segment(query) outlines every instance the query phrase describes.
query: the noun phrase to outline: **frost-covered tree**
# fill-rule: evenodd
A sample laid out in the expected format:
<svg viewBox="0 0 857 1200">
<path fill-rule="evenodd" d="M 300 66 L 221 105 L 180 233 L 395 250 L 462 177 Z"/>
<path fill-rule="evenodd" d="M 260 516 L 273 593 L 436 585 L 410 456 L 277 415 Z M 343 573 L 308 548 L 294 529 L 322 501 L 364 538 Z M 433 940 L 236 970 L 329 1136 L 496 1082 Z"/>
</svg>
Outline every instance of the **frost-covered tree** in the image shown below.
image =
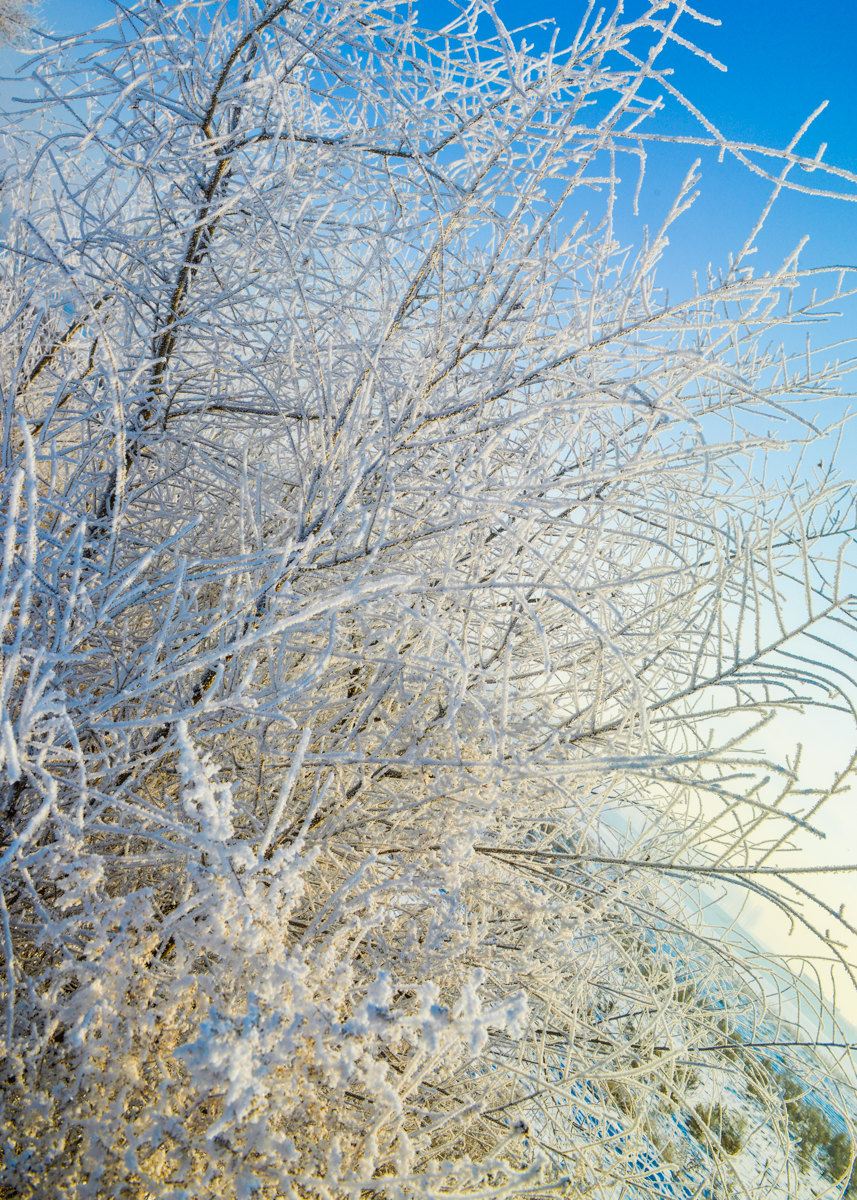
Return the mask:
<svg viewBox="0 0 857 1200">
<path fill-rule="evenodd" d="M 789 1033 L 780 991 L 813 995 L 812 978 L 713 929 L 705 910 L 716 889 L 742 889 L 785 909 L 822 938 L 812 970 L 852 972 L 828 911 L 784 853 L 823 804 L 796 769 L 753 750 L 755 733 L 779 711 L 814 703 L 852 712 L 831 654 L 855 624 L 845 555 L 854 497 L 833 468 L 816 401 L 836 396 L 843 367 L 795 339 L 850 287 L 846 274 L 803 270 L 796 250 L 776 270 L 752 273 L 750 256 L 769 208 L 727 269 L 672 302 L 655 285 L 670 227 L 694 200 L 696 163 L 662 223 L 634 252 L 620 246 L 614 223 L 642 180 L 648 145 L 673 136 L 676 105 L 685 104 L 681 138 L 740 160 L 780 191 L 853 192 L 855 179 L 792 146 L 782 153 L 727 142 L 678 91 L 662 55 L 691 50 L 702 18 L 682 0 L 646 0 L 634 14 L 585 11 L 571 39 L 510 32 L 485 0 L 464 3 L 433 31 L 409 7 L 365 0 L 140 0 L 94 33 L 48 44 L 27 66 L 33 97 L 6 116 L 0 304 L 3 419 L 2 681 L 3 1196 L 76 1198 L 596 1196 L 687 1194 L 793 1195 L 798 1161 L 778 1068 L 814 1030 Z M 736 1076 L 754 1090 L 760 1120 L 732 1118 L 726 1093 Z M 738 1143 L 765 1147 L 763 1175 L 735 1167 Z"/>
<path fill-rule="evenodd" d="M 26 29 L 29 4 L 24 0 L 0 0 L 0 45 L 16 41 Z"/>
</svg>

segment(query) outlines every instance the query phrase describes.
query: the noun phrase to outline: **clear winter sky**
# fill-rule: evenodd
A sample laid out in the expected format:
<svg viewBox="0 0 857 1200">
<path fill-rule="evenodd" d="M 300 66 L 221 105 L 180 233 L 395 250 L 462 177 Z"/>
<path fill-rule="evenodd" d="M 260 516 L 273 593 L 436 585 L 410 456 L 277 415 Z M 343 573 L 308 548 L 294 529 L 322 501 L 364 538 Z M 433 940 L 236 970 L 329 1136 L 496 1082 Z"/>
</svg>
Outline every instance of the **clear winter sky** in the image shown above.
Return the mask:
<svg viewBox="0 0 857 1200">
<path fill-rule="evenodd" d="M 825 160 L 857 172 L 857 0 L 694 0 L 698 9 L 723 21 L 718 29 L 687 23 L 687 32 L 729 68 L 725 74 L 679 50 L 670 55 L 683 90 L 727 136 L 749 142 L 783 147 L 822 99 L 830 102 L 800 145 L 810 157 L 826 141 Z M 740 247 L 768 193 L 769 186 L 728 162 L 720 167 L 711 156 L 703 164 L 701 199 L 678 227 L 661 279 L 674 293 L 688 289 L 691 271 L 724 264 L 728 251 Z M 760 243 L 758 266 L 774 265 L 809 231 L 812 236 L 803 261 L 814 264 L 857 264 L 857 205 L 785 195 Z M 852 752 L 854 735 L 845 722 L 816 717 L 791 719 L 780 726 L 777 745 L 768 749 L 784 758 L 800 739 L 806 746 L 805 770 L 808 784 L 828 779 Z M 857 862 L 857 790 L 856 786 L 832 806 L 824 822 L 827 842 L 807 845 L 814 862 Z M 668 205 L 695 152 L 688 147 L 687 153 L 664 152 L 652 163 L 643 204 L 643 219 L 656 220 Z M 91 28 L 110 14 L 110 0 L 42 0 L 38 12 L 41 26 L 60 33 Z M 583 0 L 497 0 L 497 10 L 510 27 L 546 16 L 571 33 L 585 6 Z M 836 908 L 843 899 L 857 918 L 857 876 L 834 876 L 825 881 L 825 893 Z M 755 936 L 782 946 L 785 929 L 775 918 L 752 912 L 746 917 Z M 839 994 L 838 1005 L 842 1016 L 857 1024 L 857 995 Z M 423 0 L 420 11 L 426 25 L 442 18 L 441 0 Z M 857 436 L 849 442 L 855 461 L 842 466 L 852 478 L 857 474 Z M 853 309 L 845 315 L 845 334 L 857 335 L 857 315 Z M 9 52 L 0 55 L 0 74 L 7 74 L 15 61 Z M 799 932 L 791 940 L 796 952 L 806 946 Z M 629 8 L 642 1 L 628 0 Z"/>
</svg>

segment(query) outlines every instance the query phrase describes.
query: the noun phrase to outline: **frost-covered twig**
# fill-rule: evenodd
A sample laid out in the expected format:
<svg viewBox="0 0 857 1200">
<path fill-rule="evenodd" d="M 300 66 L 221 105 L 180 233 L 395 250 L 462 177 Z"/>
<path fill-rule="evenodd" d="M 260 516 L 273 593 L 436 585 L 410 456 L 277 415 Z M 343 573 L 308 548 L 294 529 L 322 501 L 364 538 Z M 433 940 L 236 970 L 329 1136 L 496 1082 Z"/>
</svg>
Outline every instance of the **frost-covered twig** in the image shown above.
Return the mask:
<svg viewBox="0 0 857 1200">
<path fill-rule="evenodd" d="M 810 704 L 855 717 L 844 635 L 855 628 L 849 554 L 854 489 L 836 475 L 814 401 L 842 393 L 847 367 L 795 343 L 832 300 L 854 295 L 847 271 L 804 268 L 797 252 L 755 276 L 743 261 L 672 303 L 656 287 L 664 246 L 700 184 L 694 162 L 657 232 L 629 256 L 614 241 L 615 204 L 638 184 L 650 140 L 726 152 L 786 188 L 857 196 L 855 176 L 804 154 L 732 143 L 690 106 L 674 136 L 675 82 L 660 62 L 668 45 L 692 48 L 696 15 L 681 0 L 586 16 L 575 38 L 534 48 L 482 3 L 461 6 L 439 32 L 393 4 L 138 2 L 102 28 L 35 53 L 29 68 L 38 99 L 5 118 L 18 155 L 3 184 L 2 333 L 4 553 L 0 569 L 3 927 L 5 964 L 4 1187 L 23 1196 L 479 1197 L 660 1195 L 651 1156 L 668 1127 L 698 1128 L 701 1148 L 663 1169 L 678 1188 L 745 1187 L 717 1135 L 714 1101 L 739 1077 L 762 1097 L 752 1140 L 778 1163 L 753 1195 L 778 1195 L 795 1159 L 772 1061 L 793 1054 L 808 1082 L 822 1071 L 784 1024 L 795 996 L 817 1008 L 817 1046 L 847 1050 L 851 1039 L 827 1028 L 821 971 L 846 984 L 855 968 L 826 923 L 852 927 L 815 889 L 815 863 L 794 868 L 787 852 L 844 782 L 810 790 L 795 762 L 770 761 L 754 742 L 781 714 Z M 708 922 L 713 886 L 740 888 L 819 936 L 819 957 L 796 965 Z"/>
</svg>

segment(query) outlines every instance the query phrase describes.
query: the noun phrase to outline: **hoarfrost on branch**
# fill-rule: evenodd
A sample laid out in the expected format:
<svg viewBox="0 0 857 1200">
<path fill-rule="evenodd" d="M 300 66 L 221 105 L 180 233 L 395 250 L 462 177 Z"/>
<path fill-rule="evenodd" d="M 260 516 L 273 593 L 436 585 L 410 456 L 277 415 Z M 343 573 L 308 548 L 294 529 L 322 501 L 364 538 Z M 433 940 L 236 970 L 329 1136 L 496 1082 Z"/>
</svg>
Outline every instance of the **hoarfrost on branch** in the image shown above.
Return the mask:
<svg viewBox="0 0 857 1200">
<path fill-rule="evenodd" d="M 465 2 L 434 32 L 408 7 L 366 2 L 140 0 L 94 31 L 33 51 L 26 69 L 32 92 L 5 120 L 1 325 L 4 540 L 0 566 L 4 1144 L 2 1187 L 16 1196 L 395 1198 L 661 1195 L 650 1156 L 666 1120 L 695 1123 L 715 1149 L 662 1165 L 675 1181 L 743 1195 L 744 1182 L 695 1106 L 695 1088 L 719 1095 L 738 1068 L 755 1088 L 780 1156 L 752 1194 L 784 1195 L 797 1170 L 785 1107 L 761 1045 L 824 1037 L 822 1016 L 793 1036 L 779 987 L 820 1001 L 825 977 L 854 982 L 832 911 L 786 854 L 828 797 L 807 791 L 794 762 L 767 761 L 752 739 L 778 712 L 809 704 L 853 711 L 829 656 L 855 626 L 846 553 L 854 495 L 832 467 L 816 401 L 835 406 L 844 367 L 794 340 L 851 289 L 848 273 L 804 269 L 798 249 L 772 271 L 749 269 L 763 217 L 727 270 L 670 302 L 655 279 L 672 228 L 696 197 L 701 165 L 693 163 L 661 226 L 633 251 L 620 245 L 614 220 L 644 181 L 647 149 L 679 127 L 687 154 L 733 156 L 771 186 L 854 199 L 856 179 L 810 155 L 729 142 L 680 94 L 663 60 L 706 40 L 703 19 L 681 0 L 650 0 L 635 15 L 587 9 L 574 36 L 508 30 L 489 3 Z M 819 956 L 785 970 L 705 922 L 710 896 L 731 888 L 768 900 L 819 934 Z"/>
</svg>

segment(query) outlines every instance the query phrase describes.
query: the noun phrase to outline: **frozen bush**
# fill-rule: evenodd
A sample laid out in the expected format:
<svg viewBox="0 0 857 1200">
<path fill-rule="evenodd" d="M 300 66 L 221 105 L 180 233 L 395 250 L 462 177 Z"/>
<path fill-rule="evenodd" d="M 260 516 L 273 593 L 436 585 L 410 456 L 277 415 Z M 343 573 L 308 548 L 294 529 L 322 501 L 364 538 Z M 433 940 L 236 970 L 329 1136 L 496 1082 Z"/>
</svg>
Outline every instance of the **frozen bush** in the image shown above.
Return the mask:
<svg viewBox="0 0 857 1200">
<path fill-rule="evenodd" d="M 699 19 L 682 1 L 641 3 L 638 14 L 584 12 L 577 34 L 531 46 L 481 1 L 453 9 L 443 29 L 423 29 L 414 11 L 381 2 L 140 0 L 94 33 L 51 43 L 29 61 L 33 96 L 8 114 L 0 297 L 4 527 L 0 566 L 3 1012 L 2 1188 L 21 1198 L 408 1198 L 652 1192 L 645 1127 L 666 1088 L 689 1113 L 688 1091 L 731 1066 L 717 1022 L 725 1011 L 777 1023 L 776 999 L 760 958 L 706 927 L 706 887 L 741 887 L 791 911 L 823 937 L 828 915 L 780 853 L 827 796 L 807 793 L 794 767 L 751 752 L 753 733 L 781 708 L 846 703 L 836 672 L 789 649 L 807 631 L 827 641 L 855 623 L 847 580 L 848 483 L 837 478 L 812 404 L 839 386 L 839 367 L 790 340 L 850 287 L 845 273 L 804 272 L 797 251 L 772 271 L 750 271 L 753 237 L 725 272 L 672 302 L 655 285 L 659 259 L 700 178 L 694 163 L 660 227 L 631 254 L 614 232 L 616 205 L 632 196 L 649 141 L 679 129 L 663 52 L 692 46 Z M 699 146 L 740 156 L 782 188 L 852 189 L 855 180 L 799 153 L 748 152 L 700 124 Z M 716 1158 L 700 1166 L 700 1188 L 722 1173 Z M 791 1151 L 780 1104 L 777 1131 L 784 1163 Z M 829 464 L 808 480 L 801 453 Z M 828 938 L 822 952 L 843 970 L 843 952 Z"/>
</svg>

